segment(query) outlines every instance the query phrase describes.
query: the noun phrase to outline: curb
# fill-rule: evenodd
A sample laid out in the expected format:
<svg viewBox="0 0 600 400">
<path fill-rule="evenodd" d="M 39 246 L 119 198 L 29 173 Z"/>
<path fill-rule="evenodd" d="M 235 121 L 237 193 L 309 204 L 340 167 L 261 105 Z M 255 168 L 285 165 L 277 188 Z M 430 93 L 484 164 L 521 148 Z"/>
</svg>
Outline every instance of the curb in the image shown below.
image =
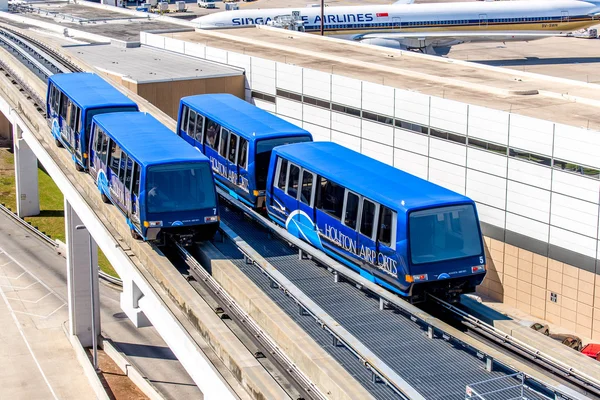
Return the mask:
<svg viewBox="0 0 600 400">
<path fill-rule="evenodd" d="M 162 396 L 154 386 L 128 359 L 113 343 L 111 339 L 103 338 L 102 340 L 102 344 L 104 351 L 117 365 L 130 380 L 151 400 L 165 400 L 165 397 Z"/>
<path fill-rule="evenodd" d="M 84 374 L 88 380 L 93 390 L 96 394 L 96 398 L 102 400 L 111 400 L 108 395 L 93 366 L 90 362 L 85 350 L 76 336 L 70 334 L 66 326 L 67 320 L 62 325 L 65 334 L 75 352 L 78 361 L 82 367 Z"/>
</svg>

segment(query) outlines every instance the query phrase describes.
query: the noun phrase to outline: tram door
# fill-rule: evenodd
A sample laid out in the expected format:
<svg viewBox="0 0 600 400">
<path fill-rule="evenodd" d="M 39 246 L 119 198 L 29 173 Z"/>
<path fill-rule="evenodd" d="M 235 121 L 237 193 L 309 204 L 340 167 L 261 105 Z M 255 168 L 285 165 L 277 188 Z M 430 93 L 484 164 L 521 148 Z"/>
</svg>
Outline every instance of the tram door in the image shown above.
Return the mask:
<svg viewBox="0 0 600 400">
<path fill-rule="evenodd" d="M 288 167 L 288 161 L 282 158 L 278 158 L 277 163 L 277 171 L 273 181 L 271 200 L 270 199 L 273 212 L 281 219 L 285 222 L 290 212 L 288 207 L 289 205 L 286 201 L 286 190 Z"/>
<path fill-rule="evenodd" d="M 357 228 L 358 234 L 358 241 L 359 253 L 364 262 L 368 263 L 371 270 L 378 265 L 376 234 L 377 234 L 376 223 L 379 211 L 379 205 L 368 199 L 363 197 L 361 198 L 360 221 Z"/>
<path fill-rule="evenodd" d="M 398 276 L 404 276 L 407 272 L 406 267 L 399 258 L 396 249 L 397 216 L 396 212 L 382 205 L 379 208 L 379 215 L 375 220 L 379 222 L 375 227 L 377 231 L 377 263 L 378 267 L 384 274 L 388 278 L 398 278 Z M 403 282 L 403 278 L 398 281 Z"/>
<path fill-rule="evenodd" d="M 358 258 L 359 252 L 356 229 L 358 216 L 359 199 L 358 195 L 333 182 L 328 180 L 324 177 L 320 177 L 316 214 L 316 221 L 319 231 L 325 242 L 329 244 L 335 251 L 343 253 L 346 257 L 354 259 Z"/>
<path fill-rule="evenodd" d="M 300 187 L 298 201 L 298 209 L 307 215 L 312 221 L 304 221 L 300 213 L 296 215 L 296 218 L 300 224 L 307 224 L 306 229 L 313 229 L 312 224 L 315 218 L 314 213 L 314 207 L 316 187 L 316 174 L 313 173 L 305 169 L 301 169 L 299 185 Z"/>
</svg>

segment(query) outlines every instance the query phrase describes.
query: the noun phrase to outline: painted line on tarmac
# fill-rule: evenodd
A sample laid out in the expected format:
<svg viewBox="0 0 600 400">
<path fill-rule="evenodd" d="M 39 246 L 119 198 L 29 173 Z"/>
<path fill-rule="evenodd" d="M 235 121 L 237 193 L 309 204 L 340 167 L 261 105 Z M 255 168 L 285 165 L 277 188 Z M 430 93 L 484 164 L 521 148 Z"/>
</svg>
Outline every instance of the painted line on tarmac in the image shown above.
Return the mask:
<svg viewBox="0 0 600 400">
<path fill-rule="evenodd" d="M 55 400 L 59 400 L 44 372 L 33 351 L 21 327 L 21 325 L 6 296 L 3 290 L 0 289 L 0 295 L 5 303 L 17 328 L 35 363 L 42 376 L 52 395 Z M 0 248 L 0 252 L 5 254 L 14 261 L 25 270 L 27 270 L 22 266 L 12 257 L 7 253 Z"/>
</svg>

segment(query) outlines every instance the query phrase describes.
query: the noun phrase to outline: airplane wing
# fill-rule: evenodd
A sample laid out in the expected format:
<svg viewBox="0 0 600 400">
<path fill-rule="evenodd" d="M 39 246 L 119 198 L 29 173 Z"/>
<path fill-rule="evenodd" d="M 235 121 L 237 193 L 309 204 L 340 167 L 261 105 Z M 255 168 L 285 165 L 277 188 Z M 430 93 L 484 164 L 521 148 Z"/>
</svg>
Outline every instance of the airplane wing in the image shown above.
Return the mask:
<svg viewBox="0 0 600 400">
<path fill-rule="evenodd" d="M 532 40 L 550 37 L 565 36 L 567 32 L 550 32 L 546 33 L 522 31 L 518 32 L 512 31 L 489 31 L 485 32 L 477 31 L 463 31 L 459 33 L 451 31 L 440 31 L 438 32 L 391 32 L 369 33 L 354 36 L 354 40 L 371 39 L 393 39 L 397 40 L 406 39 L 418 39 L 422 40 L 435 39 L 466 40 L 467 41 L 488 40 L 499 41 L 505 38 L 515 40 Z"/>
<path fill-rule="evenodd" d="M 503 32 L 499 31 L 495 32 L 468 31 L 464 32 L 441 31 L 439 32 L 390 32 L 368 33 L 355 36 L 352 39 L 358 41 L 365 43 L 379 45 L 388 47 L 408 49 L 418 49 L 448 47 L 463 43 L 474 42 L 495 42 L 518 41 L 530 41 L 549 37 L 560 36 L 566 36 L 567 32 L 563 33 L 555 32 L 542 33 L 538 32 Z"/>
</svg>

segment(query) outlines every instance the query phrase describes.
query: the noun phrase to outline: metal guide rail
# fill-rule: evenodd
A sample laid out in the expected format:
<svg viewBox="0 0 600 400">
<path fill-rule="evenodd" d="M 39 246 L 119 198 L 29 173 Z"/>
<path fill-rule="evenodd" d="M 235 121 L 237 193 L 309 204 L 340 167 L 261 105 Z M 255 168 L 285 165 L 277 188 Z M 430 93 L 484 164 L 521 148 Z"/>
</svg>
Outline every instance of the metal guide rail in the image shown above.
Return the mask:
<svg viewBox="0 0 600 400">
<path fill-rule="evenodd" d="M 477 330 L 498 342 L 513 347 L 518 351 L 535 360 L 539 363 L 543 363 L 547 368 L 560 374 L 571 381 L 600 396 L 600 382 L 593 377 L 568 365 L 561 361 L 553 357 L 546 354 L 521 340 L 517 339 L 473 316 L 451 304 L 433 296 L 429 296 L 432 300 L 457 316 L 461 319 L 473 329 Z"/>
<path fill-rule="evenodd" d="M 219 284 L 185 248 L 182 244 L 174 242 L 174 245 L 177 250 L 184 261 L 191 269 L 193 274 L 202 280 L 212 291 L 218 298 L 222 299 L 225 305 L 234 313 L 238 320 L 245 325 L 254 336 L 287 370 L 303 387 L 312 398 L 319 400 L 328 398 L 315 385 L 287 356 L 267 333 L 263 331 L 250 315 L 246 313 L 224 289 Z"/>
<path fill-rule="evenodd" d="M 219 189 L 219 193 L 225 200 L 266 229 L 262 233 L 223 208 L 222 219 L 247 240 L 250 246 L 261 250 L 267 259 L 271 259 L 278 269 L 295 284 L 349 331 L 366 344 L 390 366 L 403 375 L 404 379 L 427 398 L 438 398 L 452 394 L 463 398 L 466 385 L 481 381 L 495 382 L 491 379 L 520 372 L 441 328 L 439 322 L 414 306 L 362 277 L 358 274 L 280 228 L 261 215 L 249 209 Z M 527 375 L 527 384 L 536 389 L 540 398 L 561 396 L 567 400 L 570 396 Z M 287 252 L 282 250 L 281 244 L 269 243 L 271 231 L 298 249 L 299 255 L 287 245 Z M 333 292 L 343 292 L 346 297 L 344 305 L 334 296 Z M 317 267 L 313 262 L 304 259 L 303 253 L 327 268 Z M 374 301 L 379 303 L 379 313 L 372 311 Z M 340 276 L 352 285 L 340 286 Z M 235 263 L 243 268 L 243 262 Z M 314 267 L 322 271 L 315 273 Z M 344 317 L 344 311 L 351 314 Z"/>
<path fill-rule="evenodd" d="M 9 39 L 31 54 L 35 58 L 48 65 L 52 73 L 82 72 L 81 68 L 70 61 L 61 54 L 55 51 L 45 44 L 33 38 L 8 27 L 6 24 L 0 24 L 0 36 L 2 36 Z"/>
<path fill-rule="evenodd" d="M 53 73 L 53 71 L 41 61 L 37 59 L 27 51 L 17 42 L 15 42 L 11 36 L 0 35 L 0 45 L 10 52 L 42 80 L 47 80 Z M 0 28 L 0 33 L 4 33 L 3 32 Z"/>
<path fill-rule="evenodd" d="M 57 63 L 52 56 L 38 46 L 34 44 L 28 39 L 5 28 L 0 28 L 0 40 L 6 44 L 10 43 L 14 46 L 18 47 L 19 50 L 25 54 L 29 55 L 31 59 L 35 60 L 45 69 L 40 71 L 45 75 L 46 79 L 51 75 L 57 73 L 70 72 L 72 71 L 60 63 Z"/>
</svg>

